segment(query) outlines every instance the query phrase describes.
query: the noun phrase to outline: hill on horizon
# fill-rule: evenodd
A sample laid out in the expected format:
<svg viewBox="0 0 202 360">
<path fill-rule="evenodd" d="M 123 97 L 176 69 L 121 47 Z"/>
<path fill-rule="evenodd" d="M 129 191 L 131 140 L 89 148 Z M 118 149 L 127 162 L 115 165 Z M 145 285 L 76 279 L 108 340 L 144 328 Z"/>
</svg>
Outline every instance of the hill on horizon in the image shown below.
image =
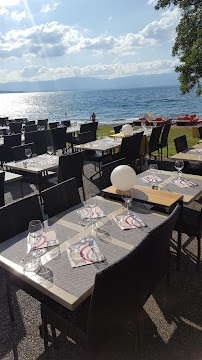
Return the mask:
<svg viewBox="0 0 202 360">
<path fill-rule="evenodd" d="M 80 77 L 64 78 L 56 80 L 38 81 L 33 82 L 29 81 L 2 83 L 0 85 L 0 92 L 40 92 L 77 90 L 92 89 L 110 89 L 133 88 L 155 87 L 166 86 L 175 86 L 179 85 L 176 73 L 168 73 L 167 74 L 141 75 L 125 77 L 111 79 L 99 79 L 95 77 Z"/>
</svg>

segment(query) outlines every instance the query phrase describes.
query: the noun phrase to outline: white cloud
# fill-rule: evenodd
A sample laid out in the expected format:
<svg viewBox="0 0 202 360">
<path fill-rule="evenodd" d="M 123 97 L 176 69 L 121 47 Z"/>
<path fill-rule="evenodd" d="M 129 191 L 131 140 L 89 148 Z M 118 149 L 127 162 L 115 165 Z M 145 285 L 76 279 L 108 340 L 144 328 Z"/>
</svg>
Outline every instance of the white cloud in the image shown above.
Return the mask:
<svg viewBox="0 0 202 360">
<path fill-rule="evenodd" d="M 24 68 L 19 74 L 18 81 L 26 78 L 33 81 L 36 80 L 54 80 L 62 78 L 75 77 L 77 76 L 82 77 L 86 76 L 91 77 L 95 77 L 103 79 L 110 79 L 127 76 L 139 75 L 160 74 L 172 72 L 174 71 L 174 67 L 178 64 L 178 60 L 158 60 L 151 62 L 134 63 L 129 63 L 123 64 L 118 62 L 111 64 L 103 64 L 89 65 L 81 67 L 77 66 L 67 65 L 63 67 L 53 68 L 44 67 L 40 66 L 29 66 Z"/>
<path fill-rule="evenodd" d="M 42 7 L 40 11 L 41 12 L 47 13 L 48 12 L 53 11 L 57 8 L 60 3 L 55 2 L 51 5 L 52 4 L 42 4 Z"/>
<path fill-rule="evenodd" d="M 3 7 L 17 6 L 18 5 L 21 3 L 21 0 L 1 0 L 0 2 L 0 6 Z"/>
<path fill-rule="evenodd" d="M 0 8 L 0 15 L 8 15 L 9 13 L 9 11 L 5 8 Z"/>
<path fill-rule="evenodd" d="M 137 49 L 160 45 L 174 40 L 175 34 L 175 30 L 179 17 L 179 12 L 176 8 L 175 10 L 162 13 L 160 21 L 154 21 L 149 24 L 138 33 L 129 33 L 116 37 L 112 35 L 102 34 L 93 38 L 88 37 L 85 30 L 82 32 L 73 27 L 61 24 L 55 21 L 49 23 L 38 25 L 22 30 L 11 30 L 6 35 L 1 37 L 0 42 L 0 57 L 9 57 L 13 56 L 20 57 L 46 57 L 63 56 L 66 54 L 78 53 L 84 50 L 87 54 L 100 56 L 107 53 L 118 56 L 126 55 L 133 56 Z M 26 16 L 25 12 L 19 13 L 12 12 L 14 20 L 19 21 Z"/>
<path fill-rule="evenodd" d="M 157 2 L 157 0 L 148 0 L 147 4 L 150 5 L 155 5 Z"/>
<path fill-rule="evenodd" d="M 18 13 L 14 11 L 12 12 L 11 13 L 11 18 L 16 21 L 19 22 L 26 17 L 26 13 L 25 10 L 19 13 L 18 11 Z"/>
</svg>

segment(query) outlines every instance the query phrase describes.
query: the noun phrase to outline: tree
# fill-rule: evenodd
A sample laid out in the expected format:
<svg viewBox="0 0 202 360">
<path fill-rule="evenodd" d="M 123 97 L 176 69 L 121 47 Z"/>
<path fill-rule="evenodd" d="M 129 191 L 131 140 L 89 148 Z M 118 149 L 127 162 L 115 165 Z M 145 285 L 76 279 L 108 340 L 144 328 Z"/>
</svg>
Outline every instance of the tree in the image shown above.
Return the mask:
<svg viewBox="0 0 202 360">
<path fill-rule="evenodd" d="M 202 77 L 202 0 L 159 0 L 155 7 L 156 10 L 167 7 L 172 5 L 179 6 L 181 13 L 181 18 L 179 23 L 176 29 L 177 35 L 172 50 L 172 56 L 178 56 L 181 63 L 180 65 L 175 67 L 175 71 L 179 73 L 179 77 L 181 94 L 189 93 L 191 89 L 193 89 L 196 85 L 196 96 L 200 96 L 202 93 L 202 87 L 200 81 Z"/>
</svg>

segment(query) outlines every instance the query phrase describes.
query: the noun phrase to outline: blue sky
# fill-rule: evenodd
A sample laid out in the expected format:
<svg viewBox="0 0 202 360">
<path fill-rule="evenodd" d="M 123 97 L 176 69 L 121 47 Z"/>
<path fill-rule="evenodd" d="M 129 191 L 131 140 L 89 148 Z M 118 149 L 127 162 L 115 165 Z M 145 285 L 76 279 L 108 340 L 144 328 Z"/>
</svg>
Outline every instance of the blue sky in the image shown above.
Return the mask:
<svg viewBox="0 0 202 360">
<path fill-rule="evenodd" d="M 171 51 L 175 36 L 175 30 L 180 15 L 177 8 L 168 8 L 163 11 L 155 11 L 154 6 L 157 0 L 71 0 L 0 0 L 0 83 L 15 81 L 55 80 L 61 78 L 80 76 L 93 76 L 99 78 L 109 79 L 119 77 L 135 75 L 158 74 L 173 72 L 178 59 L 171 56 Z"/>
</svg>

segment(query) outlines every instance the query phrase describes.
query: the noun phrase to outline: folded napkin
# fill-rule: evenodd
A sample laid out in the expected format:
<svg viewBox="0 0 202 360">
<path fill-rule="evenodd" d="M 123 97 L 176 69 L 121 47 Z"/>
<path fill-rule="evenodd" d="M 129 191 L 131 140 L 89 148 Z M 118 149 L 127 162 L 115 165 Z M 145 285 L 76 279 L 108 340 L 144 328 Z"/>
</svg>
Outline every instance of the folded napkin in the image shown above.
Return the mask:
<svg viewBox="0 0 202 360">
<path fill-rule="evenodd" d="M 159 179 L 159 177 L 155 175 L 156 176 L 148 175 L 140 179 L 143 181 L 148 184 L 153 183 L 157 183 L 162 181 L 160 177 Z"/>
<path fill-rule="evenodd" d="M 105 216 L 102 210 L 97 206 L 93 205 L 89 205 L 84 208 L 80 209 L 77 211 L 78 215 L 83 217 L 84 218 L 98 218 L 103 217 Z"/>
<path fill-rule="evenodd" d="M 187 179 L 183 178 L 181 179 L 176 179 L 172 180 L 172 183 L 181 188 L 185 188 L 197 186 L 199 185 Z"/>
<path fill-rule="evenodd" d="M 202 153 L 202 149 L 191 149 L 190 152 L 197 153 Z"/>
<path fill-rule="evenodd" d="M 72 268 L 78 267 L 95 263 L 103 262 L 105 259 L 100 250 L 95 240 L 93 240 L 92 243 L 88 244 L 89 243 L 82 244 L 81 242 L 77 243 L 72 246 L 67 247 L 67 254 Z"/>
<path fill-rule="evenodd" d="M 133 215 L 117 215 L 114 219 L 115 221 L 119 226 L 122 230 L 128 229 L 137 228 L 145 227 L 147 225 L 135 214 L 131 214 Z"/>
<path fill-rule="evenodd" d="M 44 232 L 40 238 L 40 242 L 38 244 L 37 242 L 37 246 L 33 246 L 33 240 L 34 240 L 28 233 L 27 240 L 27 254 L 29 254 L 31 250 L 34 250 L 38 248 L 44 248 L 52 246 L 56 246 L 59 245 L 59 242 L 56 235 L 55 231 Z"/>
</svg>

